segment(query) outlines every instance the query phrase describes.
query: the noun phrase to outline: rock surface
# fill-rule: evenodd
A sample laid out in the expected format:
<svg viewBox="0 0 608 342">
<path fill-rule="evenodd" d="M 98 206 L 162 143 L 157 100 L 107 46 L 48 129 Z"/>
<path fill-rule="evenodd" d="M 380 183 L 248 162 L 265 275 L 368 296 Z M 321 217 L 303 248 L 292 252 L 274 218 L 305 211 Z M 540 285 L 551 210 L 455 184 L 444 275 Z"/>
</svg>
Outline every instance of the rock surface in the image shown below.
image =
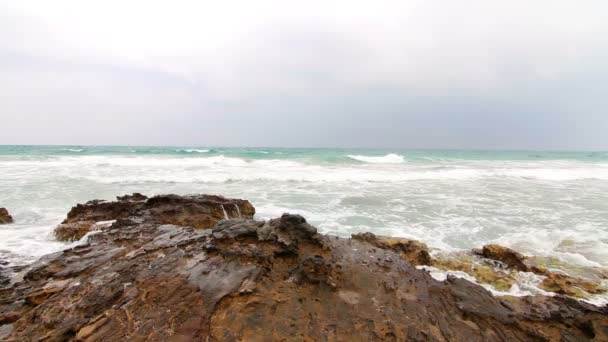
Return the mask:
<svg viewBox="0 0 608 342">
<path fill-rule="evenodd" d="M 71 209 L 66 218 L 55 230 L 55 235 L 59 241 L 75 241 L 80 239 L 90 231 L 95 229 L 98 222 L 104 222 L 121 219 L 131 216 L 137 216 L 147 222 L 151 222 L 189 226 L 203 229 L 212 227 L 220 220 L 230 218 L 253 218 L 255 210 L 249 201 L 236 199 L 227 199 L 223 197 L 207 195 L 191 196 L 161 195 L 149 198 L 137 192 L 131 195 L 119 196 L 114 202 L 95 200 L 83 204 L 79 204 Z"/>
<path fill-rule="evenodd" d="M 12 216 L 11 216 L 6 208 L 0 208 L 0 224 L 7 224 L 12 223 L 14 222 Z"/>
<path fill-rule="evenodd" d="M 352 234 L 352 239 L 368 242 L 374 246 L 379 248 L 392 250 L 400 255 L 402 259 L 406 260 L 415 265 L 432 265 L 431 257 L 428 251 L 428 246 L 425 244 L 415 240 L 401 238 L 377 236 L 372 233 L 366 232 L 364 233 Z"/>
<path fill-rule="evenodd" d="M 505 265 L 507 269 L 503 270 L 477 264 L 473 260 L 454 259 L 434 260 L 434 266 L 446 270 L 461 270 L 473 276 L 480 282 L 490 284 L 499 290 L 507 291 L 515 282 L 513 271 L 530 272 L 544 277 L 539 286 L 542 290 L 579 298 L 588 299 L 590 295 L 606 293 L 608 290 L 604 284 L 605 275 L 601 274 L 601 270 L 594 272 L 595 279 L 585 279 L 571 276 L 561 272 L 553 271 L 532 262 L 531 258 L 526 257 L 516 251 L 506 247 L 491 244 L 483 246 L 482 250 L 473 250 L 473 253 L 488 259 L 499 261 Z"/>
<path fill-rule="evenodd" d="M 521 254 L 509 248 L 493 244 L 483 246 L 482 251 L 474 251 L 478 254 L 486 258 L 495 260 L 499 261 L 503 263 L 509 267 L 517 270 L 525 272 L 529 271 L 528 266 L 524 263 L 525 257 Z"/>
<path fill-rule="evenodd" d="M 599 308 L 564 296 L 546 297 L 495 297 L 483 288 L 466 280 L 450 277 L 445 281 L 434 280 L 426 271 L 417 269 L 403 257 L 403 246 L 377 243 L 378 238 L 346 239 L 322 235 L 301 216 L 287 214 L 266 222 L 243 219 L 220 220 L 210 229 L 195 228 L 199 220 L 207 222 L 202 213 L 216 212 L 218 203 L 228 203 L 232 200 L 211 196 L 159 196 L 141 202 L 143 207 L 129 209 L 111 225 L 102 227 L 79 246 L 44 257 L 22 274 L 24 280 L 0 289 L 0 340 L 153 341 L 405 341 L 608 341 L 608 307 Z M 103 202 L 88 202 L 79 212 L 99 213 L 114 207 Z M 91 220 L 109 220 L 102 215 Z M 186 209 L 191 203 L 197 209 Z"/>
</svg>

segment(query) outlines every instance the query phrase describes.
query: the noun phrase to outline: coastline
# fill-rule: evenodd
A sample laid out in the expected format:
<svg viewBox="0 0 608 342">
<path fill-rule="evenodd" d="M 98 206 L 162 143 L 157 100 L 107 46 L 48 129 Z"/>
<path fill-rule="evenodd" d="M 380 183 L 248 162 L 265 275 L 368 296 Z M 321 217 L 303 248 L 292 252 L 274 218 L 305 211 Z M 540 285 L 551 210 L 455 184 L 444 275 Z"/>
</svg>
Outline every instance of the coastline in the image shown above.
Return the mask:
<svg viewBox="0 0 608 342">
<path fill-rule="evenodd" d="M 0 205 L 9 208 L 18 219 L 14 229 L 0 230 L 0 256 L 25 263 L 63 247 L 47 237 L 72 205 L 96 198 L 110 200 L 118 193 L 139 191 L 149 194 L 221 193 L 231 197 L 243 196 L 256 204 L 259 219 L 271 219 L 285 212 L 295 212 L 304 216 L 324 233 L 346 237 L 358 232 L 372 232 L 376 235 L 405 237 L 425 242 L 431 249 L 452 252 L 470 250 L 491 243 L 506 246 L 526 254 L 542 257 L 557 257 L 563 261 L 585 267 L 608 266 L 608 182 L 608 154 L 585 152 L 508 152 L 318 149 L 177 147 L 137 148 L 74 146 L 31 146 L 9 151 L 0 146 Z"/>
<path fill-rule="evenodd" d="M 513 250 L 490 246 L 457 259 L 432 256 L 424 244 L 406 239 L 381 237 L 370 234 L 358 234 L 349 239 L 320 234 L 301 216 L 288 214 L 268 221 L 252 221 L 255 210 L 248 201 L 206 195 L 184 196 L 167 195 L 150 197 L 135 194 L 121 197 L 116 201 L 91 201 L 73 208 L 55 233 L 63 240 L 80 240 L 73 248 L 45 257 L 17 274 L 23 278 L 0 290 L 0 332 L 12 337 L 109 338 L 118 334 L 134 337 L 149 331 L 144 322 L 151 320 L 159 327 L 172 323 L 174 328 L 155 332 L 155 338 L 172 335 L 243 338 L 254 331 L 262 336 L 268 334 L 255 329 L 257 325 L 276 328 L 274 337 L 299 333 L 312 337 L 324 331 L 342 339 L 355 336 L 385 339 L 411 337 L 503 339 L 508 336 L 521 338 L 567 336 L 589 339 L 606 333 L 608 306 L 591 306 L 564 294 L 575 294 L 585 285 L 570 278 L 565 280 Z M 494 296 L 486 289 L 453 272 L 482 277 L 486 284 L 508 284 L 509 277 L 520 271 L 544 272 L 546 278 L 555 278 L 554 285 L 572 285 L 569 289 L 561 287 L 563 294 L 523 296 Z M 172 300 L 173 314 L 150 317 L 154 308 L 165 300 Z M 268 317 L 271 310 L 281 310 L 283 316 L 253 324 L 252 317 Z M 160 301 L 149 302 L 140 296 L 147 291 L 158 296 Z M 302 323 L 309 314 L 315 315 L 314 329 Z M 424 319 L 410 316 L 414 307 L 422 308 Z M 53 324 L 40 325 L 31 319 L 40 316 Z M 332 305 L 345 310 L 340 318 L 334 315 Z M 444 279 L 433 272 L 452 269 Z M 177 318 L 187 314 L 197 318 L 195 322 Z M 163 289 L 171 288 L 169 298 L 161 299 Z M 67 312 L 57 313 L 57 306 L 66 306 Z M 160 276 L 168 284 L 154 283 Z M 120 324 L 126 315 L 128 325 Z M 146 310 L 135 309 L 144 303 Z M 372 324 L 354 324 L 371 320 Z M 295 299 L 305 297 L 303 304 Z"/>
</svg>

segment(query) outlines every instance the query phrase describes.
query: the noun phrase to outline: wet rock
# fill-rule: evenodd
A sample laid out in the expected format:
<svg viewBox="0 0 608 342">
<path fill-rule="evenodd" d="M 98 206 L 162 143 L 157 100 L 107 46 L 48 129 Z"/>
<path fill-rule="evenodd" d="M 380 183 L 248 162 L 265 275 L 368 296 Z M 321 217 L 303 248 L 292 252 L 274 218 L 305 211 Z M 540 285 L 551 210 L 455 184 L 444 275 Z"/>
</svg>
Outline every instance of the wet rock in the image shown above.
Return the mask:
<svg viewBox="0 0 608 342">
<path fill-rule="evenodd" d="M 117 196 L 117 200 L 120 201 L 133 201 L 138 202 L 145 201 L 149 198 L 147 196 L 143 195 L 140 193 L 134 193 L 130 195 Z"/>
<path fill-rule="evenodd" d="M 141 215 L 147 220 L 165 224 L 172 224 L 184 226 L 190 226 L 201 229 L 205 229 L 213 227 L 217 222 L 224 219 L 235 218 L 252 219 L 255 213 L 255 210 L 249 201 L 237 199 L 228 199 L 221 196 L 204 195 L 192 196 L 163 195 L 149 198 L 143 207 Z"/>
<path fill-rule="evenodd" d="M 35 306 L 40 304 L 44 302 L 51 296 L 56 293 L 63 291 L 67 287 L 69 283 L 68 281 L 50 281 L 41 288 L 36 289 L 30 293 L 26 294 L 24 298 L 26 303 L 29 305 Z"/>
<path fill-rule="evenodd" d="M 503 263 L 509 267 L 517 270 L 525 272 L 529 271 L 528 266 L 524 263 L 525 257 L 521 254 L 509 248 L 498 245 L 492 244 L 483 246 L 482 251 L 474 250 L 474 253 L 478 254 L 486 258 L 495 260 L 499 261 Z"/>
<path fill-rule="evenodd" d="M 79 240 L 84 236 L 90 231 L 92 230 L 96 222 L 88 220 L 82 220 L 84 221 L 79 221 L 64 223 L 60 224 L 54 231 L 55 237 L 60 241 L 75 241 Z"/>
<path fill-rule="evenodd" d="M 5 269 L 3 265 L 0 264 L 0 289 L 7 286 L 10 282 L 10 275 L 8 271 L 8 270 Z"/>
<path fill-rule="evenodd" d="M 379 248 L 392 250 L 400 254 L 401 258 L 415 265 L 431 265 L 431 259 L 427 245 L 415 240 L 400 238 L 377 236 L 371 233 L 368 232 L 364 233 L 353 234 L 351 239 L 367 242 Z"/>
<path fill-rule="evenodd" d="M 6 224 L 13 223 L 14 221 L 12 217 L 6 208 L 0 208 L 0 224 Z"/>
<path fill-rule="evenodd" d="M 0 290 L 0 339 L 12 341 L 48 340 L 111 341 L 117 340 L 176 341 L 306 340 L 311 341 L 453 341 L 606 340 L 608 336 L 608 308 L 600 308 L 559 295 L 552 297 L 495 297 L 482 287 L 462 279 L 450 277 L 445 281 L 436 281 L 426 271 L 417 269 L 402 257 L 405 248 L 397 243 L 377 243 L 378 239 L 366 234 L 361 240 L 323 236 L 301 216 L 287 214 L 264 223 L 244 218 L 219 220 L 211 230 L 163 223 L 169 210 L 184 214 L 188 205 L 204 206 L 205 201 L 224 204 L 231 200 L 200 197 L 163 196 L 155 201 L 145 200 L 144 206 L 91 235 L 77 247 L 45 257 L 30 267 L 22 281 Z M 208 213 L 217 207 L 210 204 Z"/>
<path fill-rule="evenodd" d="M 606 288 L 602 287 L 600 283 L 585 280 L 577 278 L 561 273 L 545 271 L 543 274 L 545 278 L 540 285 L 540 287 L 547 291 L 553 292 L 580 298 L 587 298 L 591 294 L 600 294 L 606 292 Z"/>
<path fill-rule="evenodd" d="M 514 275 L 508 270 L 499 269 L 490 264 L 486 264 L 482 260 L 478 260 L 473 256 L 463 253 L 457 253 L 459 254 L 439 255 L 432 259 L 432 266 L 445 271 L 460 271 L 466 273 L 474 278 L 481 283 L 492 285 L 496 289 L 500 291 L 508 291 L 516 282 Z"/>
<path fill-rule="evenodd" d="M 517 252 L 505 247 L 494 245 L 488 245 L 482 250 L 474 250 L 474 254 L 464 253 L 437 254 L 432 261 L 432 266 L 445 271 L 460 271 L 468 274 L 481 283 L 492 285 L 496 290 L 507 291 L 517 282 L 517 272 L 531 272 L 544 277 L 538 287 L 546 291 L 588 300 L 593 295 L 607 293 L 608 289 L 604 286 L 605 270 L 591 268 L 583 270 L 578 269 L 579 276 L 574 276 L 558 272 L 553 272 L 541 264 L 544 258 L 524 257 Z M 557 265 L 558 260 L 550 259 L 551 265 Z M 498 265 L 494 264 L 493 260 L 500 261 Z M 558 264 L 563 268 L 565 264 Z"/>
<path fill-rule="evenodd" d="M 124 219 L 132 216 L 140 218 L 141 222 L 145 221 L 166 224 L 173 224 L 181 226 L 189 226 L 202 229 L 211 228 L 220 220 L 230 218 L 252 218 L 256 211 L 247 200 L 229 199 L 219 196 L 206 195 L 190 196 L 161 195 L 150 198 L 138 193 L 132 195 L 118 196 L 116 201 L 106 201 L 96 200 L 81 204 L 71 209 L 66 218 L 55 230 L 55 235 L 59 241 L 75 241 L 80 239 L 90 231 L 101 227 L 96 227 L 97 223 Z"/>
<path fill-rule="evenodd" d="M 259 232 L 261 239 L 268 240 L 277 241 L 287 246 L 296 246 L 301 243 L 309 243 L 320 244 L 321 240 L 316 228 L 307 223 L 306 219 L 302 216 L 285 213 L 279 218 L 270 220 L 267 224 L 261 227 Z"/>
</svg>

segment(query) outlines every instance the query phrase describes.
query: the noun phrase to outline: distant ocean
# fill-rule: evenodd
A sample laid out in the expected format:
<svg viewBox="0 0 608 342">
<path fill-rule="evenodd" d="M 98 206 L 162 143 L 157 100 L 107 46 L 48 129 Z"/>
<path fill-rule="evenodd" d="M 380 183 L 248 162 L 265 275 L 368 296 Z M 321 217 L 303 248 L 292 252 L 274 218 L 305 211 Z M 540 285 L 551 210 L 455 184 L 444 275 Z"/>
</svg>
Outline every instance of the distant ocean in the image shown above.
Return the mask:
<svg viewBox="0 0 608 342">
<path fill-rule="evenodd" d="M 0 146 L 0 207 L 7 207 L 16 220 L 16 224 L 0 226 L 0 258 L 18 264 L 29 262 L 40 256 L 66 248 L 69 244 L 54 241 L 52 231 L 73 205 L 98 198 L 111 200 L 117 195 L 135 192 L 151 195 L 165 193 L 207 193 L 247 199 L 256 207 L 258 219 L 268 219 L 286 212 L 301 214 L 325 233 L 346 236 L 356 232 L 368 231 L 378 234 L 418 239 L 439 250 L 456 251 L 496 243 L 538 256 L 553 256 L 574 264 L 588 266 L 608 266 L 608 152 L 512 152 L 332 149 L 180 147 L 7 146 Z"/>
</svg>

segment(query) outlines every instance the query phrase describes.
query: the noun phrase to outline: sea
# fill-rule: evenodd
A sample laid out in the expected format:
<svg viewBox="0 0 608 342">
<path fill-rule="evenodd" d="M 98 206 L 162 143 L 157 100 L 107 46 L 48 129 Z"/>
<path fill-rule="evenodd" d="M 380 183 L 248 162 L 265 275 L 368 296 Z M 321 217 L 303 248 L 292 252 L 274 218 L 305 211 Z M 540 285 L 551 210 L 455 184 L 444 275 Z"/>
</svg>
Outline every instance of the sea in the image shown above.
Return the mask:
<svg viewBox="0 0 608 342">
<path fill-rule="evenodd" d="M 215 194 L 248 200 L 256 207 L 256 219 L 266 220 L 288 212 L 302 215 L 323 233 L 346 237 L 359 232 L 416 239 L 427 244 L 435 251 L 465 251 L 490 243 L 503 245 L 527 254 L 557 258 L 570 264 L 594 267 L 608 267 L 608 152 L 482 151 L 382 149 L 169 147 L 103 146 L 0 146 L 0 207 L 6 207 L 16 220 L 14 224 L 0 226 L 0 259 L 16 265 L 30 263 L 43 255 L 71 247 L 70 243 L 56 241 L 52 233 L 73 205 L 93 199 L 113 200 L 117 195 L 139 192 L 149 196 L 160 194 Z"/>
</svg>

